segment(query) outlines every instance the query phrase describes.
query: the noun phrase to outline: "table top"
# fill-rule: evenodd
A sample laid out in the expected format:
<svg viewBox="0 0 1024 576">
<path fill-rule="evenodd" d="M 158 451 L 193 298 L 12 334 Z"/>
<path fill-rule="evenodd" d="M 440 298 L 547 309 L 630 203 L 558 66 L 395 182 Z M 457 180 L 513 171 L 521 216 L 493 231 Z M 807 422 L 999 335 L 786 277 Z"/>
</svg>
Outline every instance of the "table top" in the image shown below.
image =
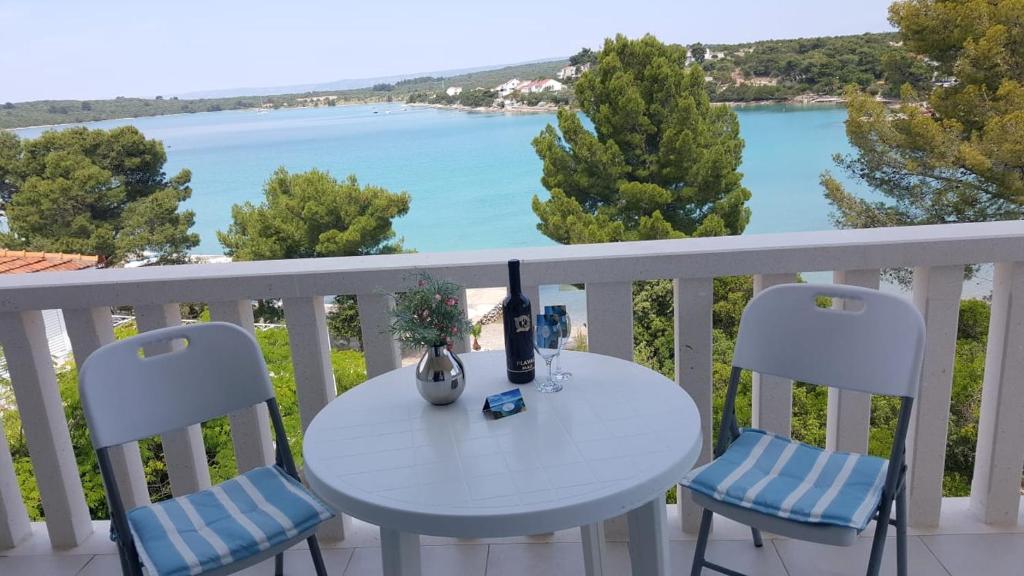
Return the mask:
<svg viewBox="0 0 1024 576">
<path fill-rule="evenodd" d="M 691 398 L 675 383 L 647 368 L 617 358 L 581 352 L 563 352 L 561 366 L 574 374 L 560 393 L 537 393 L 533 383 L 520 386 L 527 411 L 497 420 L 486 418 L 481 409 L 487 396 L 517 387 L 506 380 L 504 351 L 463 353 L 467 382 L 465 392 L 453 405 L 431 406 L 418 395 L 412 365 L 368 380 L 334 400 L 316 416 L 305 433 L 303 448 L 306 477 L 313 489 L 331 506 L 370 523 L 410 533 L 460 537 L 497 537 L 541 533 L 589 524 L 627 512 L 659 496 L 681 478 L 695 463 L 702 443 L 699 414 Z M 547 369 L 538 361 L 538 379 Z"/>
</svg>

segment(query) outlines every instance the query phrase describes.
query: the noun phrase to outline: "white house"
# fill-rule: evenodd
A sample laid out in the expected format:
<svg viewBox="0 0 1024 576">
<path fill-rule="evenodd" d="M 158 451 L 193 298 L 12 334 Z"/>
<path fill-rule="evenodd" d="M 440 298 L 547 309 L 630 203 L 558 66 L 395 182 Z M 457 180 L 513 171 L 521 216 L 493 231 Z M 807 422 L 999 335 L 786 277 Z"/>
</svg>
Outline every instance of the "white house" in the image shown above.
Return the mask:
<svg viewBox="0 0 1024 576">
<path fill-rule="evenodd" d="M 590 62 L 578 65 L 568 65 L 560 69 L 557 75 L 558 79 L 563 80 L 570 80 L 578 77 L 591 68 Z"/>
<path fill-rule="evenodd" d="M 455 86 L 451 86 L 446 89 L 446 94 L 451 97 L 452 96 L 456 96 L 462 93 L 463 89 L 462 87 Z"/>
<path fill-rule="evenodd" d="M 537 80 L 520 83 L 517 88 L 517 91 L 521 93 L 535 93 L 547 91 L 557 92 L 564 89 L 564 84 L 554 79 L 544 79 L 540 80 Z"/>
<path fill-rule="evenodd" d="M 506 96 L 514 92 L 519 88 L 521 82 L 518 78 L 513 78 L 499 85 L 495 89 L 499 96 Z"/>
</svg>

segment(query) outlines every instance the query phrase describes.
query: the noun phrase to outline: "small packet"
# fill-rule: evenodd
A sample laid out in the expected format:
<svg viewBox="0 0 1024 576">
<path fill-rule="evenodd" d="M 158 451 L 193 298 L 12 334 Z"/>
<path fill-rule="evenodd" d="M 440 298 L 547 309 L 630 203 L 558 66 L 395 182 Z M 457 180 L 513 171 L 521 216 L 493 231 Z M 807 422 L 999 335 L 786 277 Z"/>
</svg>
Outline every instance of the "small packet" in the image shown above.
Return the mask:
<svg viewBox="0 0 1024 576">
<path fill-rule="evenodd" d="M 484 415 L 494 419 L 498 419 L 513 415 L 526 410 L 525 402 L 519 389 L 511 389 L 507 391 L 489 396 L 486 399 L 483 408 Z"/>
</svg>

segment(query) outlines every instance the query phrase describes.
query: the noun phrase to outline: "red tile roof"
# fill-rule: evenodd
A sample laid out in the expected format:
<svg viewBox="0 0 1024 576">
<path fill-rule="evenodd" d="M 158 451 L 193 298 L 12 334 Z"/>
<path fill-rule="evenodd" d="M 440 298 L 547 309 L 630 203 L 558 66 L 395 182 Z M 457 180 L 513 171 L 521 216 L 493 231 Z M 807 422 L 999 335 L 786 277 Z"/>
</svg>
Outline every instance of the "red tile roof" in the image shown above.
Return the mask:
<svg viewBox="0 0 1024 576">
<path fill-rule="evenodd" d="M 11 274 L 50 271 L 71 271 L 97 267 L 99 263 L 98 257 L 73 254 L 16 251 L 0 249 L 0 274 Z"/>
</svg>

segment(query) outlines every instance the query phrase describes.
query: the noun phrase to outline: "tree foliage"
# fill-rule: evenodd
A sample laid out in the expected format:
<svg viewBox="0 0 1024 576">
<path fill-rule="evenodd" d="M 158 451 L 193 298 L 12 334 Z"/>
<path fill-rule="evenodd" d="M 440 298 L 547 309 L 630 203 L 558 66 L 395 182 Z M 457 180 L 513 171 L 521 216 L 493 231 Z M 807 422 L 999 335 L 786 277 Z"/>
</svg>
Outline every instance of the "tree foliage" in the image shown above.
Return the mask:
<svg viewBox="0 0 1024 576">
<path fill-rule="evenodd" d="M 353 174 L 341 182 L 326 172 L 318 170 L 292 174 L 280 167 L 264 185 L 264 201 L 258 205 L 248 203 L 232 206 L 232 222 L 227 231 L 218 231 L 218 237 L 227 254 L 238 260 L 261 260 L 400 253 L 403 245 L 392 227 L 392 220 L 408 213 L 410 198 L 406 192 L 392 193 L 384 188 L 370 185 L 361 186 Z"/>
<path fill-rule="evenodd" d="M 890 7 L 890 19 L 900 30 L 907 48 L 937 63 L 938 73 L 956 77 L 954 82 L 933 88 L 924 106 L 909 85 L 902 91 L 903 103 L 893 111 L 864 94 L 852 93 L 846 130 L 855 154 L 836 157 L 837 166 L 885 196 L 884 200 L 870 201 L 852 194 L 828 172 L 821 177 L 825 193 L 834 208 L 837 225 L 852 228 L 918 224 L 1016 219 L 1024 217 L 1024 48 L 1024 3 L 1016 0 L 900 0 Z"/>
<path fill-rule="evenodd" d="M 595 66 L 575 84 L 580 111 L 594 124 L 591 131 L 577 113 L 564 109 L 558 112 L 558 128 L 549 125 L 532 143 L 544 164 L 542 183 L 550 192 L 550 199 L 533 198 L 533 208 L 540 220 L 539 230 L 559 243 L 576 243 L 673 238 L 697 234 L 739 234 L 750 217 L 745 204 L 751 193 L 741 185 L 740 163 L 743 146 L 736 114 L 725 106 L 711 106 L 704 84 L 703 72 L 697 67 L 685 69 L 686 49 L 678 45 L 666 46 L 650 35 L 634 41 L 622 36 L 607 40 Z"/>
<path fill-rule="evenodd" d="M 191 196 L 190 173 L 187 169 L 169 178 L 162 171 L 167 158 L 161 142 L 147 139 L 135 127 L 127 126 L 108 130 L 91 130 L 84 127 L 45 132 L 34 140 L 20 140 L 9 134 L 0 134 L 0 198 L 4 203 L 9 229 L 0 239 L 7 248 L 98 255 L 109 264 L 116 264 L 154 252 L 161 263 L 180 262 L 199 241 L 198 235 L 189 231 L 194 221 L 194 212 L 179 210 L 180 204 Z"/>
</svg>

